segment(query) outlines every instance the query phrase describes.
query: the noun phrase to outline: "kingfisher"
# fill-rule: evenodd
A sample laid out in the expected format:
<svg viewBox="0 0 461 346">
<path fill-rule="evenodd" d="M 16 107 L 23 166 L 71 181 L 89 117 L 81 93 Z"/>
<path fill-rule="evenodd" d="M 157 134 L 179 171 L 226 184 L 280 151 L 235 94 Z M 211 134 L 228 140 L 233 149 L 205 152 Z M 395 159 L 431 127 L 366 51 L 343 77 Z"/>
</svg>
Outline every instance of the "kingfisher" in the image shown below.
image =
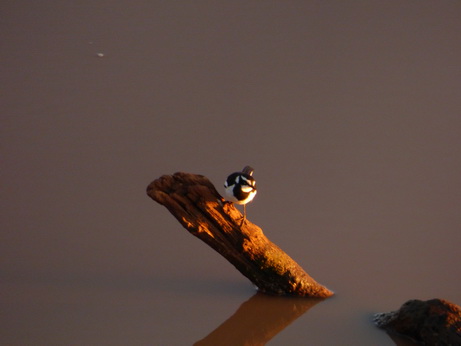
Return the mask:
<svg viewBox="0 0 461 346">
<path fill-rule="evenodd" d="M 224 184 L 225 190 L 228 200 L 237 204 L 243 205 L 244 209 L 243 222 L 246 218 L 246 204 L 252 201 L 255 196 L 257 192 L 255 179 L 252 177 L 254 170 L 251 166 L 245 166 L 241 172 L 235 172 L 228 176 Z"/>
</svg>

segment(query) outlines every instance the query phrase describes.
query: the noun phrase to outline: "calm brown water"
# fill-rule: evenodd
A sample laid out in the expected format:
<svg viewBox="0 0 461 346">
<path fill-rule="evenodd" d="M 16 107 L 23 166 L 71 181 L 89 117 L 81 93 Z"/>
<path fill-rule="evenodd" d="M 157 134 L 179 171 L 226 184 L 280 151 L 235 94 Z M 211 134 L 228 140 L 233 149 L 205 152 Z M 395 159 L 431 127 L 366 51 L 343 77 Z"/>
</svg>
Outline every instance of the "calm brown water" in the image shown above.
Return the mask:
<svg viewBox="0 0 461 346">
<path fill-rule="evenodd" d="M 461 274 L 459 245 L 461 241 L 461 63 L 461 4 L 457 2 L 402 1 L 381 2 L 236 2 L 84 1 L 64 2 L 5 1 L 1 8 L 0 33 L 1 51 L 1 200 L 0 287 L 1 345 L 235 345 L 250 340 L 253 344 L 288 345 L 392 345 L 396 342 L 370 323 L 372 313 L 396 309 L 408 299 L 444 298 L 461 305 Z M 254 168 L 259 190 L 254 202 L 247 207 L 248 217 L 318 281 L 336 292 L 335 297 L 321 302 L 258 296 L 249 282 L 215 252 L 183 230 L 166 209 L 146 197 L 145 187 L 160 175 L 183 171 L 207 175 L 220 190 L 226 175 L 250 163 Z"/>
</svg>

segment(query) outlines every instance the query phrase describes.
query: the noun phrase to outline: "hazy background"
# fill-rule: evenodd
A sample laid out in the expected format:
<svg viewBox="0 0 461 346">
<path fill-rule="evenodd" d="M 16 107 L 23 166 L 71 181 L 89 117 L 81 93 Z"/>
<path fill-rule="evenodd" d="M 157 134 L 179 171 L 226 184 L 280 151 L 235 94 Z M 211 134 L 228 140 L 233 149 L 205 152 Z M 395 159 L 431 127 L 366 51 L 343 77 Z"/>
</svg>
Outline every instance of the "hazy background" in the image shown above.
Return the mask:
<svg viewBox="0 0 461 346">
<path fill-rule="evenodd" d="M 183 171 L 207 175 L 220 191 L 227 175 L 249 164 L 254 167 L 259 193 L 247 210 L 249 219 L 263 228 L 266 235 L 297 261 L 315 279 L 336 292 L 336 296 L 317 305 L 273 338 L 270 345 L 393 345 L 391 338 L 370 323 L 371 313 L 396 309 L 409 298 L 444 298 L 461 305 L 461 210 L 461 2 L 449 1 L 9 1 L 0 5 L 1 234 L 0 251 L 1 343 L 7 345 L 190 345 L 208 335 L 255 293 L 250 283 L 214 251 L 186 232 L 167 210 L 146 196 L 145 187 L 160 175 Z"/>
</svg>

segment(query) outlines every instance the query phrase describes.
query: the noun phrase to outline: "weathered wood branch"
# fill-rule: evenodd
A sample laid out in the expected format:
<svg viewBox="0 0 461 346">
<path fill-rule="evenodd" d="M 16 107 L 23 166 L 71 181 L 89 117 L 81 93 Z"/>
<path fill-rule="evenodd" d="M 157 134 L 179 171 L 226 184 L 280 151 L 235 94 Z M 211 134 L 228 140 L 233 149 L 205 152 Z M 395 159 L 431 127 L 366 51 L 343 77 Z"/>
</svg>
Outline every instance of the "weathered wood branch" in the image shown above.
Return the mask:
<svg viewBox="0 0 461 346">
<path fill-rule="evenodd" d="M 230 203 L 225 201 L 208 179 L 204 176 L 180 172 L 173 175 L 165 175 L 154 181 L 147 187 L 147 194 L 153 199 L 167 208 L 189 232 L 206 243 L 228 260 L 246 277 L 257 286 L 260 291 L 269 294 L 324 298 L 331 296 L 333 292 L 318 283 L 311 277 L 292 259 L 278 247 L 267 239 L 260 228 L 247 220 L 242 223 L 242 214 Z"/>
</svg>

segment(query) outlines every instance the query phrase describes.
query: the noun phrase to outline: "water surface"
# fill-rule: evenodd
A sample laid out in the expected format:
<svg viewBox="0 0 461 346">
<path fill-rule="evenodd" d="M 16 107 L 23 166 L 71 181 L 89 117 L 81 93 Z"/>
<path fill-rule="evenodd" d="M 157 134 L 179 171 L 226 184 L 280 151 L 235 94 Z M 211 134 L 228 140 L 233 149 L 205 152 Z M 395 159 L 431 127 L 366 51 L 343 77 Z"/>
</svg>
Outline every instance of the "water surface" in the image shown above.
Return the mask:
<svg viewBox="0 0 461 346">
<path fill-rule="evenodd" d="M 2 344 L 21 345 L 128 345 L 204 345 L 246 340 L 273 345 L 392 345 L 397 342 L 371 324 L 372 313 L 396 309 L 408 299 L 444 298 L 461 305 L 460 267 L 461 217 L 461 85 L 460 4 L 456 2 L 301 2 L 238 2 L 80 1 L 7 1 L 2 7 L 0 30 L 2 199 L 0 256 Z M 249 219 L 263 228 L 267 237 L 294 258 L 311 276 L 337 293 L 333 298 L 318 302 L 261 297 L 244 277 L 210 248 L 186 232 L 166 210 L 146 196 L 145 187 L 160 175 L 183 171 L 207 175 L 220 190 L 227 175 L 249 164 L 254 167 L 259 193 L 247 209 Z"/>
</svg>

